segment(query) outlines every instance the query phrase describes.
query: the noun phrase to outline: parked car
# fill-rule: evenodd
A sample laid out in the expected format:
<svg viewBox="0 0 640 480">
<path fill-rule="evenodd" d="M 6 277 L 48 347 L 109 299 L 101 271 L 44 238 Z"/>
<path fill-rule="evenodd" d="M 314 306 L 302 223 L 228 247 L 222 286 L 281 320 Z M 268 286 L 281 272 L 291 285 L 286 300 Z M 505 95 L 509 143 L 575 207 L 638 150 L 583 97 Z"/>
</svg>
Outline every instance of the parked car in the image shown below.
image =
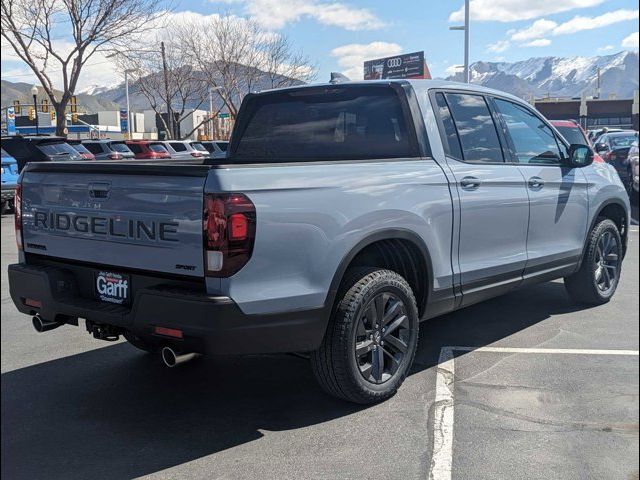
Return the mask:
<svg viewBox="0 0 640 480">
<path fill-rule="evenodd" d="M 567 140 L 569 144 L 582 144 L 593 148 L 593 146 L 586 133 L 582 127 L 579 124 L 572 120 L 552 120 L 550 122 L 563 137 Z M 604 161 L 598 153 L 594 153 L 594 162 L 603 163 Z"/>
<path fill-rule="evenodd" d="M 629 172 L 628 177 L 631 179 L 630 184 L 629 192 L 638 196 L 639 192 L 639 178 L 640 174 L 639 161 L 639 143 L 637 137 L 629 151 L 627 163 L 628 163 Z"/>
<path fill-rule="evenodd" d="M 637 132 L 631 131 L 621 131 L 623 132 L 606 133 L 600 137 L 595 145 L 595 149 L 603 158 L 605 162 L 613 166 L 618 173 L 623 183 L 629 191 L 632 181 L 628 161 L 628 156 L 631 146 L 638 138 Z"/>
<path fill-rule="evenodd" d="M 293 87 L 247 95 L 241 105 L 225 167 L 171 161 L 147 163 L 30 164 L 23 174 L 15 222 L 21 262 L 7 267 L 11 297 L 19 312 L 30 315 L 36 330 L 42 332 L 86 318 L 86 328 L 96 339 L 115 340 L 122 334 L 135 348 L 160 353 L 167 366 L 182 364 L 200 354 L 248 354 L 310 352 L 311 367 L 322 388 L 331 395 L 364 405 L 379 402 L 394 395 L 411 369 L 418 340 L 418 322 L 530 285 L 563 278 L 568 293 L 575 302 L 597 305 L 609 302 L 617 289 L 628 240 L 630 206 L 627 192 L 610 164 L 593 164 L 589 146 L 567 143 L 535 109 L 515 96 L 470 84 L 423 80 L 387 80 Z"/>
<path fill-rule="evenodd" d="M 200 144 L 211 154 L 213 158 L 222 158 L 226 157 L 228 147 L 229 143 L 228 141 L 201 141 Z"/>
<path fill-rule="evenodd" d="M 83 160 L 80 154 L 66 142 L 66 138 L 62 137 L 43 135 L 11 135 L 2 137 L 2 147 L 17 161 L 20 172 L 28 162 L 39 162 L 78 161 Z"/>
<path fill-rule="evenodd" d="M 170 140 L 168 141 L 157 141 L 151 142 L 151 145 L 161 145 L 168 151 L 172 159 L 183 160 L 191 160 L 195 158 L 201 158 L 204 156 L 202 152 L 196 149 L 192 146 L 190 141 L 184 140 Z"/>
<path fill-rule="evenodd" d="M 204 146 L 201 142 L 202 141 L 194 141 L 190 142 L 191 146 L 197 151 L 201 153 L 203 157 L 209 159 L 214 158 L 214 157 Z"/>
<path fill-rule="evenodd" d="M 610 133 L 621 132 L 623 131 L 623 129 L 617 128 L 612 128 L 605 127 L 596 129 L 590 131 L 590 135 L 589 137 L 593 144 L 597 143 L 598 139 L 603 135 L 606 133 Z"/>
<path fill-rule="evenodd" d="M 127 146 L 124 141 L 116 141 L 108 139 L 102 139 L 100 140 L 85 140 L 82 142 L 83 146 L 87 148 L 94 155 L 97 160 L 113 160 L 132 159 L 134 158 L 134 154 Z"/>
<path fill-rule="evenodd" d="M 129 140 L 124 143 L 134 154 L 136 159 L 168 159 L 172 157 L 169 152 L 161 143 L 155 142 L 151 142 L 147 140 Z"/>
<path fill-rule="evenodd" d="M 95 155 L 91 152 L 82 144 L 80 140 L 73 140 L 67 139 L 67 143 L 71 145 L 81 156 L 85 160 L 96 160 Z"/>
<path fill-rule="evenodd" d="M 1 213 L 3 214 L 14 209 L 14 196 L 19 177 L 17 161 L 2 148 L 1 153 Z"/>
</svg>

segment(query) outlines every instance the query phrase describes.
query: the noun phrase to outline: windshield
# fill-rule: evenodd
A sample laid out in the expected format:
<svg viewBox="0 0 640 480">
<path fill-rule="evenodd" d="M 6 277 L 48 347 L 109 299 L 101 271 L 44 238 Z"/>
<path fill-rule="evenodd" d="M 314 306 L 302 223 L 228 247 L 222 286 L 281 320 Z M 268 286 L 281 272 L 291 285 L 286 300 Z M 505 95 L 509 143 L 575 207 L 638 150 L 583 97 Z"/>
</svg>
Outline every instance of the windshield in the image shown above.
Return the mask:
<svg viewBox="0 0 640 480">
<path fill-rule="evenodd" d="M 409 134 L 401 99 L 391 86 L 359 86 L 321 87 L 271 93 L 254 97 L 247 102 L 243 117 L 244 121 L 237 140 L 232 147 L 230 157 L 238 160 L 261 161 L 297 161 L 399 158 L 415 156 L 415 149 Z"/>
<path fill-rule="evenodd" d="M 569 144 L 574 144 L 589 145 L 589 143 L 585 137 L 582 131 L 577 126 L 573 127 L 563 126 L 557 126 L 556 128 L 561 135 L 567 140 Z"/>
<path fill-rule="evenodd" d="M 208 153 L 208 151 L 202 144 L 197 142 L 194 142 L 190 145 L 196 150 L 202 152 Z"/>
<path fill-rule="evenodd" d="M 623 148 L 630 147 L 637 138 L 635 134 L 631 134 L 627 135 L 610 135 L 610 143 L 613 148 Z"/>
<path fill-rule="evenodd" d="M 64 142 L 57 143 L 41 143 L 36 146 L 46 155 L 51 157 L 55 157 L 56 160 L 81 160 L 81 158 L 77 151 L 70 145 Z"/>
<path fill-rule="evenodd" d="M 126 144 L 117 142 L 112 142 L 110 146 L 113 151 L 121 153 L 128 154 L 133 153 L 127 146 Z"/>
</svg>

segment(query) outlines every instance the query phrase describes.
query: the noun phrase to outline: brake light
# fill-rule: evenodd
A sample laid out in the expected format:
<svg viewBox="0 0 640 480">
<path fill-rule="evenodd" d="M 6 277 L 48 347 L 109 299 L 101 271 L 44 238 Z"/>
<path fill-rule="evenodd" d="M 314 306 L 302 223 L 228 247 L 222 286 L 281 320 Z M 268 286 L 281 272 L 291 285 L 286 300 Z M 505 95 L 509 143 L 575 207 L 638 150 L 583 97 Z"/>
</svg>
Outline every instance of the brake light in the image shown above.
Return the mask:
<svg viewBox="0 0 640 480">
<path fill-rule="evenodd" d="M 196 151 L 192 152 L 191 151 L 191 156 L 194 156 L 192 157 L 198 158 L 202 156 L 203 155 L 199 152 L 194 152 Z"/>
<path fill-rule="evenodd" d="M 109 156 L 110 159 L 113 160 L 119 160 L 123 158 L 121 154 L 119 153 L 111 153 Z"/>
<path fill-rule="evenodd" d="M 206 275 L 217 277 L 228 277 L 236 273 L 249 261 L 254 247 L 256 224 L 256 212 L 254 204 L 245 195 L 237 193 L 229 194 L 205 194 L 204 199 L 203 226 L 203 234 L 205 257 L 205 267 Z"/>
<path fill-rule="evenodd" d="M 21 207 L 22 199 L 22 185 L 17 183 L 14 199 L 14 221 L 16 240 L 17 246 L 19 250 L 23 250 L 22 235 L 22 211 Z"/>
</svg>

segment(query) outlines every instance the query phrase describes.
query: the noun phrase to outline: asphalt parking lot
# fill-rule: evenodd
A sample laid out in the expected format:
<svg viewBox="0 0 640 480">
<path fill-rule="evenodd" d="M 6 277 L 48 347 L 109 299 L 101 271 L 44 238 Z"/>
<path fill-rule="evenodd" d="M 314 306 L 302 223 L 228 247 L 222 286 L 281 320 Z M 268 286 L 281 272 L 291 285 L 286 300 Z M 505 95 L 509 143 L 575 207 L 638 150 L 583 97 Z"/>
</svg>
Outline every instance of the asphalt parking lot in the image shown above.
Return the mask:
<svg viewBox="0 0 640 480">
<path fill-rule="evenodd" d="M 366 409 L 326 397 L 315 383 L 306 359 L 284 355 L 205 359 L 169 371 L 158 360 L 124 343 L 107 343 L 92 339 L 82 328 L 66 326 L 44 334 L 34 333 L 29 318 L 17 312 L 10 301 L 5 269 L 17 259 L 11 217 L 2 217 L 2 476 L 7 479 L 119 479 L 130 478 L 285 479 L 289 478 L 324 479 L 508 479 L 531 478 L 576 479 L 638 479 L 639 464 L 638 371 L 638 320 L 639 278 L 638 226 L 634 227 L 620 287 L 612 303 L 595 309 L 571 305 L 561 282 L 542 284 L 421 324 L 421 338 L 414 369 L 394 399 Z"/>
</svg>

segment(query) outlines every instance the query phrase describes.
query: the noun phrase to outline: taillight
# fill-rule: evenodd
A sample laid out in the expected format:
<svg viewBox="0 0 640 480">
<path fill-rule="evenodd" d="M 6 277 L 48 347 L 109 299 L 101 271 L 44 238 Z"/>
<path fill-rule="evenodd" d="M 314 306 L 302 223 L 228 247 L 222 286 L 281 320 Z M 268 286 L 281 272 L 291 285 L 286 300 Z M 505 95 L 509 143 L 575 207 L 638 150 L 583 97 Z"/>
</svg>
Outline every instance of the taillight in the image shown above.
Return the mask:
<svg viewBox="0 0 640 480">
<path fill-rule="evenodd" d="M 191 156 L 196 157 L 194 158 L 198 158 L 202 156 L 202 153 L 198 152 L 194 152 L 196 151 L 192 152 L 191 151 Z"/>
<path fill-rule="evenodd" d="M 203 233 L 206 276 L 228 277 L 238 272 L 250 259 L 254 246 L 256 226 L 256 212 L 254 204 L 245 195 L 238 193 L 231 193 L 227 194 L 205 194 L 204 199 L 203 226 Z"/>
<path fill-rule="evenodd" d="M 22 193 L 22 185 L 17 183 L 14 199 L 14 221 L 16 240 L 17 246 L 19 250 L 23 250 L 22 235 L 22 210 L 21 206 L 22 200 L 21 201 Z"/>
<path fill-rule="evenodd" d="M 594 152 L 593 162 L 596 163 L 605 163 L 603 159 L 599 154 L 595 153 Z"/>
<path fill-rule="evenodd" d="M 109 159 L 114 160 L 121 160 L 123 158 L 121 154 L 117 153 L 112 153 L 109 155 Z"/>
</svg>

